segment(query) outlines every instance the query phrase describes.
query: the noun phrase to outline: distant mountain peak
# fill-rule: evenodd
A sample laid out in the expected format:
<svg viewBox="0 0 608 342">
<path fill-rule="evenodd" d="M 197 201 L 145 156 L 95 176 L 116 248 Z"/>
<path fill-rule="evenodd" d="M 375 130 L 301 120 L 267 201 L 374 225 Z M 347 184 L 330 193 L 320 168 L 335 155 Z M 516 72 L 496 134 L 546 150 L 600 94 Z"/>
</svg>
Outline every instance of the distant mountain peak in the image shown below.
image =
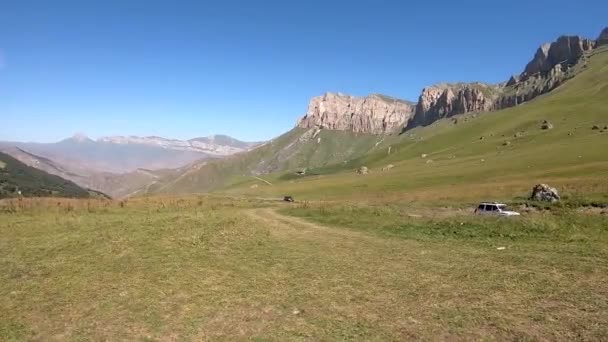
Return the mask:
<svg viewBox="0 0 608 342">
<path fill-rule="evenodd" d="M 170 150 L 191 151 L 189 152 L 203 153 L 207 155 L 218 156 L 225 156 L 244 151 L 246 151 L 258 143 L 243 142 L 226 135 L 210 135 L 212 136 L 195 138 L 188 140 L 171 139 L 155 136 L 147 136 L 143 137 L 137 136 L 108 136 L 97 139 L 98 143 L 125 145 L 141 145 L 154 146 Z"/>
<path fill-rule="evenodd" d="M 89 142 L 93 142 L 93 140 L 89 138 L 86 134 L 78 132 L 69 138 L 62 140 L 63 142 L 68 141 L 80 143 Z"/>
</svg>

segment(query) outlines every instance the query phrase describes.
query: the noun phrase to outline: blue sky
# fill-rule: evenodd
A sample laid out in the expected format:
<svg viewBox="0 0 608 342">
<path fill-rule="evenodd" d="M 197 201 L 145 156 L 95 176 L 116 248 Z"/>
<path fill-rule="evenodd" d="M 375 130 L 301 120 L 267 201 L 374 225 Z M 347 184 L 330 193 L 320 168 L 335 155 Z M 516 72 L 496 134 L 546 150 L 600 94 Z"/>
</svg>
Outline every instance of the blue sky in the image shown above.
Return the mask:
<svg viewBox="0 0 608 342">
<path fill-rule="evenodd" d="M 330 91 L 361 95 L 380 93 L 415 101 L 424 86 L 446 81 L 471 81 L 500 82 L 521 71 L 540 44 L 563 34 L 579 34 L 594 39 L 608 22 L 608 1 L 588 1 L 578 5 L 571 1 L 433 1 L 414 2 L 400 1 L 137 1 L 60 1 L 2 0 L 0 15 L 0 140 L 56 141 L 80 131 L 94 137 L 109 135 L 157 135 L 179 139 L 222 133 L 246 140 L 268 139 L 290 129 L 305 111 L 309 98 Z"/>
</svg>

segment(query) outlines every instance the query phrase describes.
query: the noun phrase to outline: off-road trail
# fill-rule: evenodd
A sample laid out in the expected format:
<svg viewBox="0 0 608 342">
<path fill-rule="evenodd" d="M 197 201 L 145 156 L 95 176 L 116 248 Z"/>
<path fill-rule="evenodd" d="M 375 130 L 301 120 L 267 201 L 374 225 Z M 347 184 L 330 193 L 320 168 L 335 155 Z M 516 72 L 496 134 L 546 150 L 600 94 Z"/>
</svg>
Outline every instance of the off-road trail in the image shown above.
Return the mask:
<svg viewBox="0 0 608 342">
<path fill-rule="evenodd" d="M 310 236 L 322 239 L 341 239 L 345 240 L 352 239 L 353 241 L 374 243 L 379 244 L 384 244 L 407 243 L 407 241 L 393 241 L 386 239 L 376 237 L 365 233 L 359 232 L 346 228 L 338 228 L 330 227 L 319 224 L 300 218 L 292 216 L 284 215 L 278 212 L 278 208 L 258 208 L 245 210 L 247 216 L 259 222 L 263 222 L 275 231 L 278 230 L 284 234 L 288 233 L 300 236 Z"/>
</svg>

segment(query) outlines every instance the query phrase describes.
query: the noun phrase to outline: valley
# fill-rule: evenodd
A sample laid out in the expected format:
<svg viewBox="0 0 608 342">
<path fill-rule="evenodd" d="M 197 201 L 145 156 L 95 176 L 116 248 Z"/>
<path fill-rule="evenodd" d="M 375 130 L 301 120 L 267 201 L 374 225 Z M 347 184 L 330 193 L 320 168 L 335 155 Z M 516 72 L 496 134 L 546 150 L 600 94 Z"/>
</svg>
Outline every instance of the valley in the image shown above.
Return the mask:
<svg viewBox="0 0 608 342">
<path fill-rule="evenodd" d="M 154 137 L 118 136 L 101 138 L 93 140 L 83 135 L 76 136 L 54 143 L 42 143 L 0 142 L 0 150 L 30 166 L 74 182 L 82 187 L 103 192 L 115 198 L 122 198 L 142 191 L 162 176 L 170 175 L 179 171 L 179 167 L 183 167 L 200 160 L 215 159 L 246 151 L 260 144 L 240 141 L 224 135 L 194 138 L 187 141 Z"/>
<path fill-rule="evenodd" d="M 109 136 L 93 139 L 81 134 L 53 143 L 0 141 L 0 326 L 1 341 L 199 341 L 203 340 L 310 341 L 492 340 L 505 341 L 600 341 L 608 339 L 608 28 L 604 28 L 595 39 L 566 35 L 540 46 L 521 72 L 495 84 L 479 82 L 441 82 L 423 88 L 416 102 L 376 93 L 361 97 L 331 91 L 311 98 L 293 128 L 268 141 L 241 141 L 224 134 L 182 140 L 153 136 Z M 530 192 L 536 184 L 556 188 L 554 197 L 536 199 Z M 503 217 L 496 212 L 499 201 L 514 211 Z M 221 80 L 235 75 L 222 73 Z"/>
</svg>

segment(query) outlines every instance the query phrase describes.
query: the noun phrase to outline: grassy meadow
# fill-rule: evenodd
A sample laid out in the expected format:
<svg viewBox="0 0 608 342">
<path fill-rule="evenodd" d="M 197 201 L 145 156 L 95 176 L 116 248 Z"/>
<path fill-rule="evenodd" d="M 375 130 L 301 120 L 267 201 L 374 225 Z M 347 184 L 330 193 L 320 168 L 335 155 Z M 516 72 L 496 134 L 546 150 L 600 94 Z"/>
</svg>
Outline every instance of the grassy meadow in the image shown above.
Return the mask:
<svg viewBox="0 0 608 342">
<path fill-rule="evenodd" d="M 126 201 L 30 199 L 2 201 L 0 209 L 0 340 L 19 341 L 109 340 L 114 341 L 241 340 L 474 340 L 603 340 L 608 338 L 608 215 L 565 207 L 531 212 L 513 220 L 474 217 L 463 208 L 429 206 L 423 202 L 385 205 L 308 202 L 292 204 L 250 199 L 234 199 L 209 196 L 139 198 Z"/>
</svg>

